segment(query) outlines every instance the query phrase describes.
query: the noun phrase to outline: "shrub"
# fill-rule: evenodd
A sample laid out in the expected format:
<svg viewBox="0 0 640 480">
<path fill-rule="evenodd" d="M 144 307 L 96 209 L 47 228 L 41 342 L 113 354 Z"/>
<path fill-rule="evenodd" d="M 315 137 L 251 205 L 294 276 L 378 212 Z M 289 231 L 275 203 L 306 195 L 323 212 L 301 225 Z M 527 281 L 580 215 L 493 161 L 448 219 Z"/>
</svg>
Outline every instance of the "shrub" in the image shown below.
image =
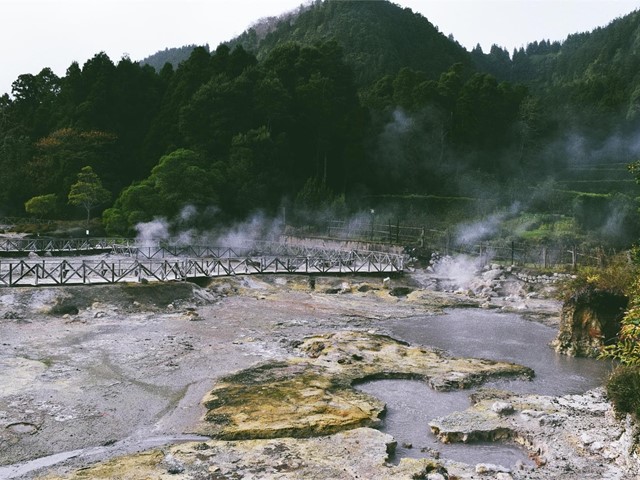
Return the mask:
<svg viewBox="0 0 640 480">
<path fill-rule="evenodd" d="M 618 414 L 630 413 L 640 418 L 640 277 L 636 271 L 633 279 L 629 280 L 624 276 L 622 280 L 627 284 L 626 293 L 629 298 L 629 306 L 622 321 L 617 342 L 604 348 L 601 356 L 615 359 L 622 364 L 613 373 L 609 379 L 606 386 L 609 397 L 615 409 Z M 638 265 L 638 249 L 634 248 L 630 253 L 629 258 L 633 261 L 628 263 Z"/>
<path fill-rule="evenodd" d="M 640 366 L 634 365 L 632 366 L 620 366 L 611 375 L 607 383 L 606 388 L 609 398 L 618 414 L 622 414 L 631 413 L 640 419 Z"/>
<path fill-rule="evenodd" d="M 607 259 L 607 264 L 603 267 L 583 267 L 578 271 L 575 279 L 560 286 L 560 294 L 565 300 L 588 288 L 626 296 L 633 300 L 633 291 L 640 291 L 635 285 L 638 273 L 638 265 L 631 259 L 629 254 L 625 253 L 616 255 Z"/>
<path fill-rule="evenodd" d="M 625 365 L 631 365 L 640 367 L 640 277 L 635 279 L 628 290 L 629 302 L 629 306 L 621 323 L 621 328 L 618 334 L 618 338 L 617 342 L 604 348 L 601 356 L 615 359 Z"/>
<path fill-rule="evenodd" d="M 24 206 L 27 213 L 33 215 L 38 218 L 48 218 L 56 211 L 57 205 L 57 198 L 56 194 L 48 194 L 33 197 L 26 202 Z"/>
<path fill-rule="evenodd" d="M 104 225 L 106 232 L 110 235 L 125 235 L 128 231 L 128 226 L 127 221 L 120 209 L 114 208 L 109 208 L 104 211 L 102 215 L 102 221 Z"/>
</svg>

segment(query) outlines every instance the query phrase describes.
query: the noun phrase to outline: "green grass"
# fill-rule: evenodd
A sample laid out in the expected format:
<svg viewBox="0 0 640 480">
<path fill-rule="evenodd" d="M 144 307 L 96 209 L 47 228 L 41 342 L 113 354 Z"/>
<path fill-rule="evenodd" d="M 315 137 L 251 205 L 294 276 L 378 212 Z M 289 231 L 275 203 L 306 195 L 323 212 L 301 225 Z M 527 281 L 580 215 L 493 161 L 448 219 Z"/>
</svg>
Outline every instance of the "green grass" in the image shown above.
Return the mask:
<svg viewBox="0 0 640 480">
<path fill-rule="evenodd" d="M 561 215 L 547 214 L 523 213 L 514 218 L 505 221 L 502 227 L 503 235 L 514 239 L 541 243 L 545 242 L 564 241 L 577 238 L 579 229 L 573 217 Z"/>
</svg>

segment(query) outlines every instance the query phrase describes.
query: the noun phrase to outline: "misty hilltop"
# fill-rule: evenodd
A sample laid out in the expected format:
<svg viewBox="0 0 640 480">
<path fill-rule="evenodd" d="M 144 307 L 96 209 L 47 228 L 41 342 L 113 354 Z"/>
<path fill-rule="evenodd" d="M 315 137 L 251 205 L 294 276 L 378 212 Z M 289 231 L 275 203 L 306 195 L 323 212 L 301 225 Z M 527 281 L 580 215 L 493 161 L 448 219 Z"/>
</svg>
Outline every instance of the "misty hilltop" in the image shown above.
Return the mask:
<svg viewBox="0 0 640 480">
<path fill-rule="evenodd" d="M 634 12 L 592 32 L 571 35 L 563 42 L 536 41 L 511 53 L 497 46 L 485 53 L 478 47 L 469 52 L 422 16 L 389 2 L 349 2 L 324 0 L 258 23 L 238 37 L 210 51 L 208 46 L 163 50 L 139 63 L 125 58 L 116 63 L 100 52 L 82 66 L 74 62 L 61 78 L 45 67 L 38 75 L 22 74 L 14 84 L 12 95 L 0 98 L 0 164 L 6 174 L 0 202 L 4 214 L 22 216 L 31 199 L 30 214 L 52 218 L 75 218 L 80 212 L 68 203 L 69 190 L 84 167 L 91 167 L 111 198 L 96 208 L 108 233 L 130 234 L 139 223 L 162 217 L 196 229 L 246 218 L 259 211 L 268 216 L 287 210 L 289 223 L 343 217 L 370 209 L 397 220 L 423 222 L 441 229 L 477 216 L 501 215 L 508 224 L 504 235 L 526 236 L 537 241 L 564 239 L 629 243 L 638 233 L 636 184 L 626 165 L 637 161 L 640 96 L 640 13 Z"/>
<path fill-rule="evenodd" d="M 433 79 L 457 62 L 471 67 L 470 57 L 464 48 L 444 35 L 423 16 L 407 8 L 402 8 L 390 2 L 351 2 L 329 1 L 315 3 L 310 7 L 300 10 L 297 15 L 287 15 L 273 27 L 265 29 L 258 24 L 227 44 L 231 47 L 241 45 L 245 50 L 254 52 L 259 59 L 264 58 L 276 47 L 290 41 L 308 45 L 336 40 L 343 50 L 345 61 L 353 69 L 357 85 L 366 85 L 387 74 L 394 74 L 404 67 L 427 73 Z"/>
<path fill-rule="evenodd" d="M 358 84 L 366 84 L 386 74 L 396 73 L 401 68 L 408 67 L 437 75 L 456 62 L 472 65 L 468 52 L 456 42 L 446 37 L 423 16 L 386 1 L 355 2 L 332 1 L 300 6 L 297 10 L 284 13 L 280 16 L 261 19 L 241 35 L 224 43 L 232 49 L 239 45 L 256 55 L 259 60 L 263 59 L 277 46 L 290 41 L 312 46 L 330 40 L 338 41 L 344 52 L 345 59 L 353 69 Z M 175 67 L 189 56 L 195 45 L 176 48 L 168 48 L 143 59 L 140 63 L 152 65 L 158 72 L 167 61 Z"/>
</svg>

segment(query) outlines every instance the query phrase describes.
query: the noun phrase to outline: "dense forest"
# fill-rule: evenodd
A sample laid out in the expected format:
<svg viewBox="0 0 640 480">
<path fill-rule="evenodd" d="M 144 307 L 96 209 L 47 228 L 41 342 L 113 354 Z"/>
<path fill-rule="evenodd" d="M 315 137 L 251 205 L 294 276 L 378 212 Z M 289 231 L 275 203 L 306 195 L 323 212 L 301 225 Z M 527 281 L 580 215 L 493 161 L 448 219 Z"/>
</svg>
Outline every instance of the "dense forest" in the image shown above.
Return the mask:
<svg viewBox="0 0 640 480">
<path fill-rule="evenodd" d="M 502 211 L 514 222 L 509 230 L 541 240 L 586 231 L 612 243 L 627 243 L 638 236 L 636 185 L 626 166 L 637 160 L 639 146 L 635 134 L 640 124 L 640 12 L 634 12 L 596 31 L 571 35 L 563 42 L 536 41 L 511 53 L 495 45 L 486 54 L 479 46 L 469 52 L 420 15 L 389 2 L 318 1 L 299 10 L 258 23 L 242 35 L 210 51 L 208 46 L 167 49 L 139 63 L 125 57 L 116 62 L 99 52 L 82 66 L 74 62 L 61 78 L 45 67 L 38 75 L 21 74 L 0 101 L 0 160 L 5 186 L 0 192 L 0 214 L 18 216 L 29 214 L 52 218 L 82 218 L 84 213 L 70 202 L 69 192 L 87 166 L 108 193 L 96 208 L 108 233 L 129 234 L 137 224 L 158 217 L 177 219 L 188 205 L 191 222 L 202 228 L 241 219 L 259 211 L 276 216 L 285 206 L 291 220 L 319 218 L 320 212 L 342 217 L 370 207 L 406 222 L 415 215 L 439 225 Z"/>
</svg>

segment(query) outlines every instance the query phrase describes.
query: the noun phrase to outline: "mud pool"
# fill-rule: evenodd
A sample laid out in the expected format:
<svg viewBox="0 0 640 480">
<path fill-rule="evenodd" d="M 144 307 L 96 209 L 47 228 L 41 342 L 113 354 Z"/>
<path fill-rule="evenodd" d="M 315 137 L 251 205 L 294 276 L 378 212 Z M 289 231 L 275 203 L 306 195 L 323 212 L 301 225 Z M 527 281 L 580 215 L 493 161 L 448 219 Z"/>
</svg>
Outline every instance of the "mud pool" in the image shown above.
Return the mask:
<svg viewBox="0 0 640 480">
<path fill-rule="evenodd" d="M 502 380 L 485 383 L 483 387 L 497 388 L 522 393 L 532 393 L 557 396 L 568 394 L 579 394 L 603 384 L 611 369 L 610 362 L 581 358 L 573 358 L 558 354 L 548 346 L 557 333 L 557 329 L 525 319 L 518 315 L 475 309 L 451 309 L 444 315 L 409 317 L 391 322 L 386 326 L 393 337 L 413 343 L 441 348 L 454 355 L 514 362 L 534 369 L 536 376 L 532 381 Z M 530 464 L 527 454 L 516 445 L 497 443 L 453 444 L 445 445 L 438 441 L 429 429 L 429 420 L 468 408 L 471 390 L 444 392 L 436 392 L 422 382 L 405 380 L 379 380 L 358 385 L 359 389 L 375 396 L 387 404 L 387 411 L 381 430 L 394 436 L 398 443 L 395 460 L 404 457 L 420 457 L 437 450 L 443 458 L 468 463 L 492 463 L 512 467 L 519 463 Z"/>
</svg>

